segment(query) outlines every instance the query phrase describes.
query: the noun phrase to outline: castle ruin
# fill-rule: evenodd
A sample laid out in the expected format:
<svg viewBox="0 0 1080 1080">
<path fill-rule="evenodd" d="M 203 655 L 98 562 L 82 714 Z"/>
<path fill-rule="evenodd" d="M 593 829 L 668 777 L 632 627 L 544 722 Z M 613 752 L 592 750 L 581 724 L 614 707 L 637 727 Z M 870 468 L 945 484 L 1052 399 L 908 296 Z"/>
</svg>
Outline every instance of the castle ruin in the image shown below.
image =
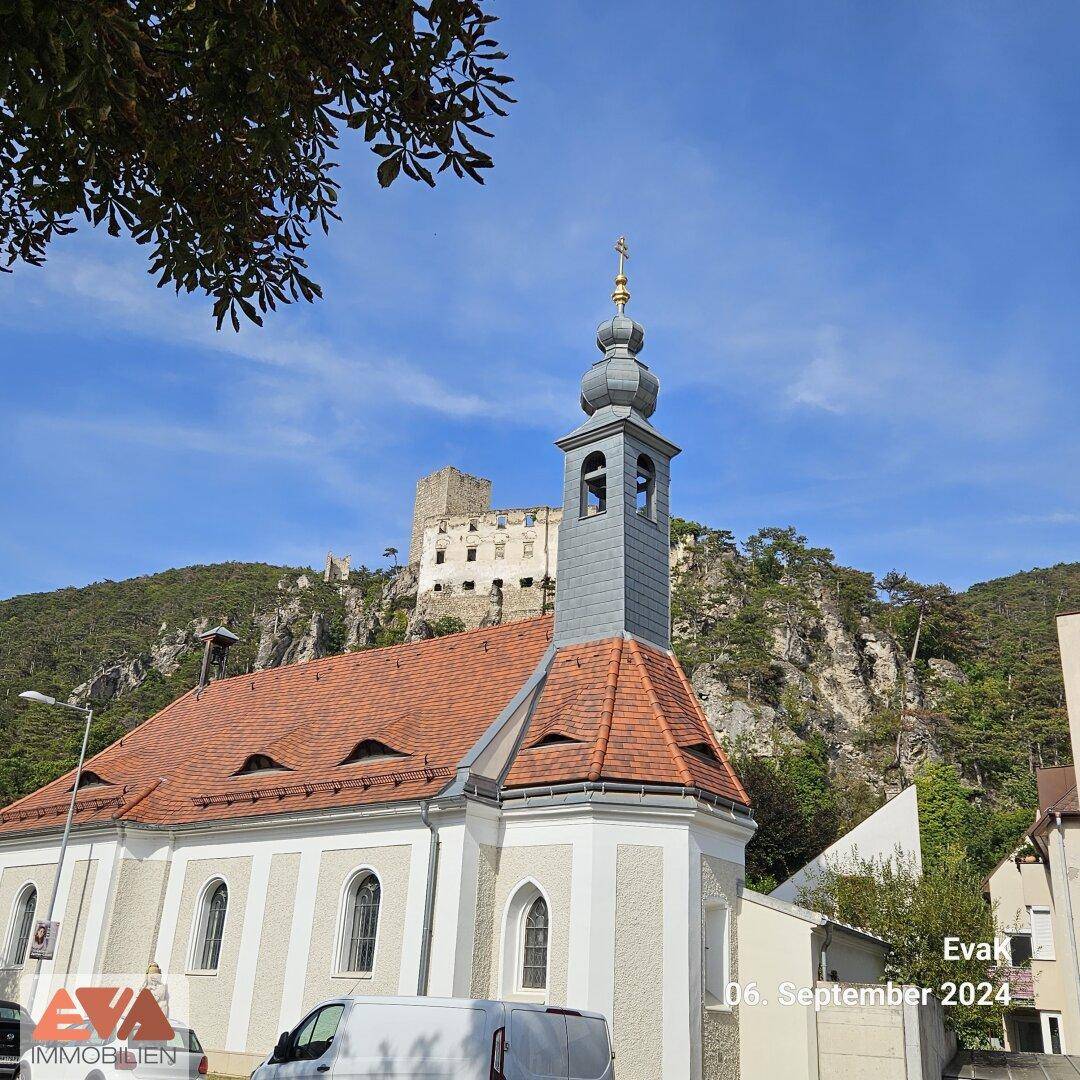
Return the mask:
<svg viewBox="0 0 1080 1080">
<path fill-rule="evenodd" d="M 418 574 L 416 617 L 433 623 L 444 617 L 457 618 L 469 629 L 531 617 L 551 611 L 553 603 L 558 530 L 563 510 L 551 507 L 495 509 L 491 505 L 492 482 L 447 466 L 417 482 L 409 557 Z"/>
</svg>

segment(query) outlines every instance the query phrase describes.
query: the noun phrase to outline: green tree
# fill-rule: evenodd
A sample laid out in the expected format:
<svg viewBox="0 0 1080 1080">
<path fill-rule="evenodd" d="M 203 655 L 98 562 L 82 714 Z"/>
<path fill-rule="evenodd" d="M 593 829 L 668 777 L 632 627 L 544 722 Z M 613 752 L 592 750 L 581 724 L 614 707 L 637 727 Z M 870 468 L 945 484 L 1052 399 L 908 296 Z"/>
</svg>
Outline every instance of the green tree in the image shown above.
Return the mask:
<svg viewBox="0 0 1080 1080">
<path fill-rule="evenodd" d="M 400 173 L 433 186 L 436 167 L 480 182 L 492 159 L 475 145 L 488 115 L 505 115 L 510 78 L 495 67 L 505 57 L 489 34 L 494 18 L 481 0 L 201 0 L 0 0 L 0 265 L 40 264 L 53 237 L 71 232 L 78 216 L 150 247 L 150 272 L 177 289 L 212 296 L 218 327 L 227 315 L 238 329 L 240 313 L 256 323 L 275 305 L 322 295 L 302 258 L 313 226 L 327 231 L 337 214 L 336 154 L 343 131 L 354 130 L 378 155 L 378 182 L 387 187 Z"/>
<path fill-rule="evenodd" d="M 945 960 L 943 939 L 954 936 L 965 942 L 994 942 L 995 934 L 994 910 L 983 899 L 980 878 L 960 852 L 952 850 L 921 874 L 912 860 L 896 856 L 893 860 L 869 861 L 854 858 L 845 865 L 826 869 L 809 887 L 800 891 L 798 903 L 848 924 L 864 928 L 890 942 L 885 975 L 895 982 L 929 988 L 940 994 L 945 983 L 996 983 L 992 961 L 979 959 Z M 1001 1032 L 1003 1005 L 998 1001 L 988 1004 L 946 1006 L 947 1021 L 956 1032 L 962 1046 L 976 1048 L 985 1046 Z"/>
<path fill-rule="evenodd" d="M 439 637 L 462 632 L 466 629 L 464 622 L 459 618 L 455 616 L 443 616 L 431 623 L 431 628 L 434 636 Z"/>
</svg>

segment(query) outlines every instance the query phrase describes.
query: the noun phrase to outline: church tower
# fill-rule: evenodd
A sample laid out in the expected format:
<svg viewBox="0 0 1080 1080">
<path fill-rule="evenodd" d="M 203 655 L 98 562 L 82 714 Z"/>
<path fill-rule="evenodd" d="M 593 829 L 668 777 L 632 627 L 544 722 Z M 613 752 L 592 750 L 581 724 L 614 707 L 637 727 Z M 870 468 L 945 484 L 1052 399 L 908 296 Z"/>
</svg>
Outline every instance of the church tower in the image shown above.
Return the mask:
<svg viewBox="0 0 1080 1080">
<path fill-rule="evenodd" d="M 556 443 L 564 453 L 564 491 L 557 564 L 554 642 L 555 646 L 627 634 L 665 649 L 670 648 L 669 490 L 670 461 L 680 450 L 653 427 L 649 420 L 656 408 L 660 380 L 637 358 L 644 345 L 644 328 L 624 313 L 630 297 L 623 261 L 629 257 L 624 237 L 616 245 L 620 263 L 612 296 L 617 314 L 597 327 L 596 343 L 603 355 L 582 377 L 581 404 L 588 419 Z"/>
</svg>

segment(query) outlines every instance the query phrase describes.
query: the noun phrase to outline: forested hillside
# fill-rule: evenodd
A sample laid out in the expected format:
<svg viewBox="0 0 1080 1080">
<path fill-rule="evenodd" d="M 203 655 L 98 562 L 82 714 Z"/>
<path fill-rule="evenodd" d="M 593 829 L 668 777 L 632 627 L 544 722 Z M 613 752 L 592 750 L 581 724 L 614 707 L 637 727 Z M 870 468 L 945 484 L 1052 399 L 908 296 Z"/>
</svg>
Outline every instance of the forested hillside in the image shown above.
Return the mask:
<svg viewBox="0 0 1080 1080">
<path fill-rule="evenodd" d="M 739 543 L 726 532 L 678 521 L 672 533 L 674 643 L 711 721 L 727 742 L 755 802 L 761 828 L 748 854 L 748 877 L 761 888 L 780 880 L 904 785 L 918 782 L 928 848 L 961 838 L 973 866 L 984 870 L 1021 836 L 1034 811 L 1034 768 L 1070 759 L 1053 615 L 1080 606 L 1080 562 L 1020 573 L 958 593 L 892 573 L 881 579 L 837 564 L 828 549 L 812 547 L 792 529 L 765 529 Z M 25 704 L 16 697 L 26 687 L 95 706 L 93 749 L 101 748 L 196 683 L 200 654 L 197 632 L 222 622 L 241 638 L 230 657 L 230 671 L 244 671 L 461 629 L 452 617 L 432 627 L 414 618 L 415 576 L 408 568 L 354 571 L 345 584 L 327 585 L 313 570 L 228 562 L 0 601 L 0 802 L 9 802 L 72 766 L 78 747 L 77 715 Z"/>
</svg>

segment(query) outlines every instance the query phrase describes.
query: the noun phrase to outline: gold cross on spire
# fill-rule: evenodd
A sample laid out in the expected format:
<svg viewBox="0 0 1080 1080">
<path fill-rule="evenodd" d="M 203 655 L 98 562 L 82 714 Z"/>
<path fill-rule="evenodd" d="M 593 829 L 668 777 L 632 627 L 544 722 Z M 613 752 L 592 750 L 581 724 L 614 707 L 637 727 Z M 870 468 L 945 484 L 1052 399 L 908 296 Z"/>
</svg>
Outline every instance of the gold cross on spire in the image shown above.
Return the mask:
<svg viewBox="0 0 1080 1080">
<path fill-rule="evenodd" d="M 619 257 L 618 272 L 615 281 L 615 289 L 612 294 L 612 299 L 616 306 L 618 314 L 622 316 L 626 304 L 630 298 L 630 293 L 627 287 L 627 277 L 624 271 L 624 261 L 629 259 L 629 250 L 625 236 L 619 236 L 614 248 Z"/>
</svg>

